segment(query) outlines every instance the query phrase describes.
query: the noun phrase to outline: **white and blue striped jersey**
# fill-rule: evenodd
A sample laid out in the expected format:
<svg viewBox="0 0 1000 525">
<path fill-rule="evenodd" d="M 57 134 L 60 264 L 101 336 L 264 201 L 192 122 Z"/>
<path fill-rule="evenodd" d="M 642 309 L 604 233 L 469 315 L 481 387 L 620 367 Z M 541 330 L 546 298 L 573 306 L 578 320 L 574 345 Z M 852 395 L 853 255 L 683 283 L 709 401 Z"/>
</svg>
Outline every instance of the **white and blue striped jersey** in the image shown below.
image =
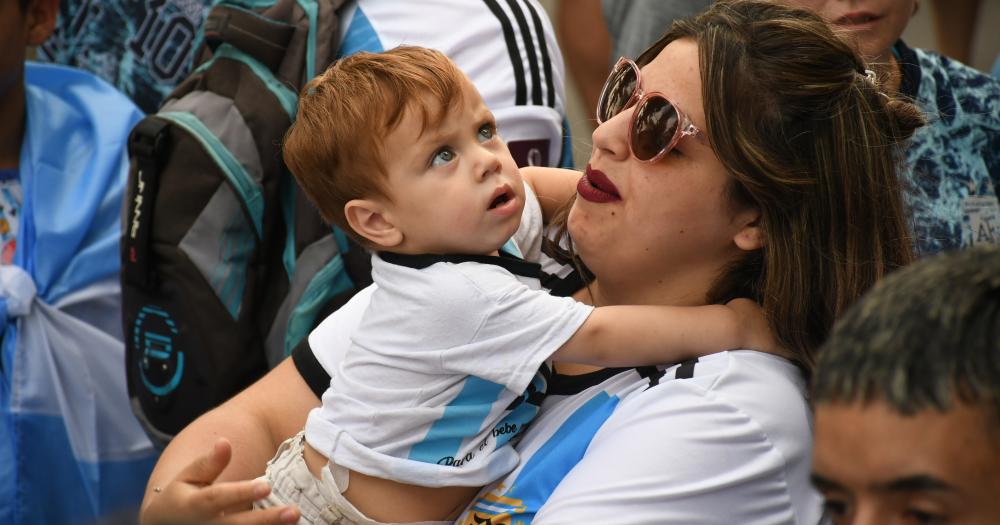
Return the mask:
<svg viewBox="0 0 1000 525">
<path fill-rule="evenodd" d="M 539 288 L 540 266 L 512 256 L 411 255 L 380 253 L 372 256 L 374 292 L 351 300 L 344 308 L 351 309 L 356 301 L 367 305 L 355 328 L 350 331 L 350 346 L 336 367 L 320 407 L 310 411 L 305 429 L 306 441 L 335 464 L 372 476 L 422 486 L 483 486 L 505 475 L 518 464 L 518 455 L 510 443 L 535 416 L 546 388 L 545 374 L 538 372 L 546 360 L 576 332 L 594 308 L 567 297 L 554 297 Z M 318 330 L 309 337 L 314 348 L 328 348 L 342 339 L 327 340 L 328 331 Z"/>
</svg>

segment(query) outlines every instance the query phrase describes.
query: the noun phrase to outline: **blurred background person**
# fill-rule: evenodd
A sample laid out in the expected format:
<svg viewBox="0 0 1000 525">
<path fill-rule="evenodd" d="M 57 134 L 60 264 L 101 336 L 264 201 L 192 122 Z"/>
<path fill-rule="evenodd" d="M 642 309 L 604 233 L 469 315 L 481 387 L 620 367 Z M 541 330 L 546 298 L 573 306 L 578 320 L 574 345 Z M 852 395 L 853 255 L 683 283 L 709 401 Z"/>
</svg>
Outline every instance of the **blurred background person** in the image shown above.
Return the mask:
<svg viewBox="0 0 1000 525">
<path fill-rule="evenodd" d="M 58 0 L 9 0 L 0 2 L 0 146 L 0 229 L 4 237 L 4 256 L 0 274 L 0 523 L 88 523 L 114 516 L 134 522 L 144 483 L 157 456 L 131 413 L 126 396 L 121 320 L 118 253 L 121 202 L 128 165 L 125 149 L 127 134 L 142 114 L 128 98 L 93 74 L 61 66 L 25 62 L 26 47 L 40 44 L 49 36 L 55 23 Z"/>
<path fill-rule="evenodd" d="M 918 8 L 918 0 L 782 0 L 786 4 L 814 10 L 855 43 L 878 74 L 877 81 L 883 89 L 915 100 L 928 117 L 928 125 L 918 130 L 908 146 L 905 196 L 912 215 L 912 226 L 919 255 L 1000 242 L 1000 81 L 970 67 L 934 52 L 908 46 L 900 37 Z"/>
</svg>

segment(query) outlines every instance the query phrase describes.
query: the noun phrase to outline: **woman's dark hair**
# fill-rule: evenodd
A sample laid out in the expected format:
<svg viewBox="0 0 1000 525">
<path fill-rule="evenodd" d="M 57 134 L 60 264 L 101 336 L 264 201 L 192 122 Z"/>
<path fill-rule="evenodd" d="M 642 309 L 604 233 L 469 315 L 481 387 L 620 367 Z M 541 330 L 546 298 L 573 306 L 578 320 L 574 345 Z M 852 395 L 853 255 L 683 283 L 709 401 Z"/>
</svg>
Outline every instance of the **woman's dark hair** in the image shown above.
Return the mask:
<svg viewBox="0 0 1000 525">
<path fill-rule="evenodd" d="M 676 21 L 667 33 L 636 60 L 640 66 L 650 63 L 672 40 L 689 39 L 698 43 L 706 131 L 716 155 L 732 176 L 728 195 L 734 210 L 752 206 L 759 210 L 764 247 L 733 262 L 715 282 L 706 301 L 719 304 L 735 297 L 749 297 L 760 303 L 777 339 L 809 370 L 815 362 L 815 350 L 826 337 L 836 317 L 885 274 L 912 261 L 912 246 L 898 176 L 903 144 L 924 121 L 915 105 L 882 92 L 867 74 L 865 61 L 815 14 L 765 1 L 719 0 L 700 16 Z"/>
<path fill-rule="evenodd" d="M 764 235 L 765 248 L 734 263 L 716 282 L 708 300 L 714 303 L 741 295 L 759 300 L 777 338 L 808 367 L 815 362 L 815 350 L 826 337 L 836 318 L 880 278 L 913 260 L 913 253 L 898 174 L 902 161 L 902 145 L 925 120 L 915 105 L 882 92 L 867 74 L 865 61 L 816 14 L 763 1 L 722 1 L 698 17 L 678 21 L 662 38 L 639 57 L 638 64 L 648 63 L 671 41 L 687 38 L 698 42 L 707 133 L 717 155 L 733 177 L 729 194 L 734 206 L 754 205 L 760 212 L 760 226 Z"/>
</svg>

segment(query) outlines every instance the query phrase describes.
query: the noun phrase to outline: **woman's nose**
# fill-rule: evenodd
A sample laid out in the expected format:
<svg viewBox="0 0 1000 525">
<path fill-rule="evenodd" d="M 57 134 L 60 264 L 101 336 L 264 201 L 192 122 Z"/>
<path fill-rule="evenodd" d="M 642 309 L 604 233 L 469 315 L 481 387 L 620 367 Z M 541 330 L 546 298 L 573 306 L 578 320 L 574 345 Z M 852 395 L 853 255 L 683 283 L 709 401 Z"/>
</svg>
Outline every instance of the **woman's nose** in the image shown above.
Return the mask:
<svg viewBox="0 0 1000 525">
<path fill-rule="evenodd" d="M 619 113 L 598 126 L 592 134 L 594 153 L 600 153 L 613 159 L 624 160 L 629 156 L 628 139 L 628 124 L 635 107 L 629 107 Z"/>
</svg>

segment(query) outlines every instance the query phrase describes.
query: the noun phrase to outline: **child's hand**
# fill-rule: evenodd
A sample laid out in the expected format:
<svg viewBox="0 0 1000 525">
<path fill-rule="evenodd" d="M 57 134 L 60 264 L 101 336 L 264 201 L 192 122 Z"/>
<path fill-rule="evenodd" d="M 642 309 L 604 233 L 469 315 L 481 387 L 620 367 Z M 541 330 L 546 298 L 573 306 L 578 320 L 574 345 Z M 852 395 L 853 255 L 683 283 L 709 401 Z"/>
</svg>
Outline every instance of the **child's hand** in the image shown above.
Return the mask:
<svg viewBox="0 0 1000 525">
<path fill-rule="evenodd" d="M 743 298 L 737 298 L 725 304 L 736 314 L 743 340 L 741 348 L 750 349 L 773 354 L 787 358 L 792 355 L 785 349 L 780 347 L 773 334 L 760 306 L 754 301 Z"/>
</svg>

